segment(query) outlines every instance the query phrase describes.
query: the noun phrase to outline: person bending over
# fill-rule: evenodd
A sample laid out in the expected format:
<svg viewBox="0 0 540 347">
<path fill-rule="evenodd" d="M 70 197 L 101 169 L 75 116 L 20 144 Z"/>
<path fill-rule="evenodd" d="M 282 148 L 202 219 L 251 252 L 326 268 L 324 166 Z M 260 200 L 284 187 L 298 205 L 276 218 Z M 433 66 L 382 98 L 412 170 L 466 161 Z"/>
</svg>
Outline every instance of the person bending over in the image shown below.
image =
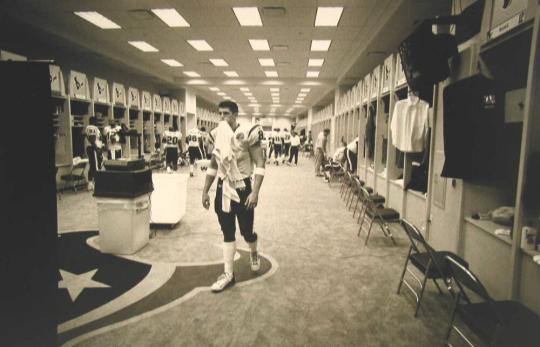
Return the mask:
<svg viewBox="0 0 540 347">
<path fill-rule="evenodd" d="M 241 235 L 249 245 L 251 271 L 258 271 L 260 267 L 260 262 L 257 251 L 257 234 L 253 231 L 254 219 L 254 210 L 258 203 L 259 192 L 262 184 L 265 172 L 265 160 L 260 145 L 260 141 L 264 136 L 262 129 L 259 125 L 241 125 L 237 124 L 238 108 L 236 103 L 229 101 L 224 101 L 219 104 L 219 114 L 224 119 L 212 133 L 215 145 L 210 164 L 206 174 L 206 179 L 202 195 L 202 204 L 205 209 L 209 209 L 210 203 L 209 190 L 218 175 L 218 180 L 214 205 L 214 209 L 224 236 L 223 250 L 224 264 L 224 272 L 211 287 L 213 292 L 220 292 L 235 284 L 234 269 L 234 258 L 236 250 L 236 241 L 235 236 L 237 219 Z"/>
</svg>

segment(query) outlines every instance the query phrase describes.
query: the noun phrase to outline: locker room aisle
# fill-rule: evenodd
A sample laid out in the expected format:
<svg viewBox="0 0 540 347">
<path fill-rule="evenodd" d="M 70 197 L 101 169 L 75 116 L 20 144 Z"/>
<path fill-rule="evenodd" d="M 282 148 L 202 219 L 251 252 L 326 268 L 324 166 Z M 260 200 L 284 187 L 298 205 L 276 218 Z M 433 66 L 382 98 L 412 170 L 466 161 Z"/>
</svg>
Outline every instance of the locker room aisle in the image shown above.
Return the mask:
<svg viewBox="0 0 540 347">
<path fill-rule="evenodd" d="M 134 317 L 132 323 L 85 340 L 82 346 L 135 346 L 152 345 L 175 346 L 181 345 L 198 346 L 220 345 L 231 346 L 284 346 L 288 345 L 305 346 L 389 346 L 410 345 L 433 346 L 442 343 L 451 301 L 449 296 L 440 297 L 433 286 L 428 286 L 419 318 L 413 319 L 414 298 L 404 289 L 399 297 L 395 294 L 408 245 L 401 230 L 394 231 L 399 246 L 395 247 L 375 228 L 367 248 L 356 236 L 357 224 L 339 196 L 339 186 L 336 182 L 332 188 L 314 175 L 312 161 L 301 156 L 299 167 L 268 165 L 256 215 L 255 229 L 259 236 L 260 252 L 273 258 L 279 264 L 274 274 L 260 282 L 232 288 L 220 294 L 203 292 L 186 301 L 146 318 Z M 215 213 L 201 208 L 200 199 L 204 176 L 200 172 L 189 182 L 187 214 L 175 230 L 162 229 L 137 256 L 155 262 L 180 262 L 219 261 L 221 257 L 221 236 Z M 65 194 L 59 202 L 59 230 L 95 229 L 95 206 L 89 194 Z M 238 246 L 246 247 L 242 239 Z"/>
</svg>

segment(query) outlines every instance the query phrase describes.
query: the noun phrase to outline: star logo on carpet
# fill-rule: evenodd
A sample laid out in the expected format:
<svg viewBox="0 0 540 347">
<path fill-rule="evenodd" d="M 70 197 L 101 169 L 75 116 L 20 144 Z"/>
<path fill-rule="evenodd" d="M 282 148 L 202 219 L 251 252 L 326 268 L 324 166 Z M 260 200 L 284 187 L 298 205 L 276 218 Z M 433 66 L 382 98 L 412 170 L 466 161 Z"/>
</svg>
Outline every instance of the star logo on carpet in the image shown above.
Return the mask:
<svg viewBox="0 0 540 347">
<path fill-rule="evenodd" d="M 98 269 L 96 269 L 80 274 L 76 274 L 60 269 L 60 272 L 62 279 L 59 283 L 59 288 L 64 288 L 68 290 L 70 296 L 73 303 L 85 288 L 109 288 L 110 286 L 106 284 L 96 281 L 92 280 L 93 276 L 94 276 Z"/>
</svg>

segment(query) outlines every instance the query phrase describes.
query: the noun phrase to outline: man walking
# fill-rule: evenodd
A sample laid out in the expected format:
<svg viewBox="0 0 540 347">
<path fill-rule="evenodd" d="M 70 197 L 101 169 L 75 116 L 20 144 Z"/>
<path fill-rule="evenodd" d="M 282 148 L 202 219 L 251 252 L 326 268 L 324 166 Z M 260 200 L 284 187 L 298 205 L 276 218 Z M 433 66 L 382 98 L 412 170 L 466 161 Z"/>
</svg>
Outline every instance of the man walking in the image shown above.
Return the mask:
<svg viewBox="0 0 540 347">
<path fill-rule="evenodd" d="M 290 156 L 288 162 L 289 166 L 291 163 L 294 156 L 294 158 L 296 167 L 298 164 L 298 155 L 300 144 L 300 138 L 296 132 L 292 130 L 292 134 L 290 146 Z"/>
<path fill-rule="evenodd" d="M 259 192 L 264 178 L 265 170 L 265 158 L 261 149 L 260 142 L 264 135 L 262 128 L 258 125 L 238 125 L 237 121 L 238 113 L 238 105 L 231 101 L 222 101 L 218 107 L 218 114 L 224 118 L 217 128 L 213 130 L 211 135 L 214 140 L 215 148 L 212 155 L 210 165 L 207 171 L 205 184 L 202 195 L 202 206 L 208 210 L 210 206 L 209 190 L 217 175 L 218 179 L 214 208 L 224 236 L 223 250 L 224 264 L 224 272 L 211 287 L 213 292 L 220 292 L 235 284 L 234 269 L 234 258 L 236 251 L 235 233 L 237 219 L 241 234 L 249 246 L 251 270 L 257 272 L 260 268 L 260 262 L 257 251 L 257 234 L 253 231 L 254 219 L 254 209 L 257 205 Z M 254 178 L 252 183 L 251 177 L 253 173 Z"/>
<path fill-rule="evenodd" d="M 324 175 L 321 172 L 321 167 L 324 163 L 326 157 L 327 149 L 327 138 L 331 130 L 327 128 L 320 132 L 316 140 L 315 151 L 316 151 L 315 156 L 315 168 L 316 176 L 321 177 Z"/>
</svg>

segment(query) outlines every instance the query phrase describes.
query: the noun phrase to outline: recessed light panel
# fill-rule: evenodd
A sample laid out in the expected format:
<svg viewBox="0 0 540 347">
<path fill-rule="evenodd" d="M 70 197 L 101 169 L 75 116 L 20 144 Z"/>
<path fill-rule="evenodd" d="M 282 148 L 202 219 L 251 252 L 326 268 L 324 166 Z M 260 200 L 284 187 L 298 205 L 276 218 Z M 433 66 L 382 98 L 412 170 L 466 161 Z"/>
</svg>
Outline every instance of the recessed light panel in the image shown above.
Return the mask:
<svg viewBox="0 0 540 347">
<path fill-rule="evenodd" d="M 300 88 L 302 89 L 299 91 L 303 92 L 307 92 L 305 93 L 310 92 L 310 88 Z"/>
<path fill-rule="evenodd" d="M 311 78 L 317 78 L 319 75 L 319 71 L 307 71 L 306 77 Z"/>
<path fill-rule="evenodd" d="M 311 51 L 328 51 L 331 44 L 331 40 L 312 40 L 311 47 Z"/>
<path fill-rule="evenodd" d="M 97 12 L 93 11 L 78 11 L 73 13 L 74 14 L 97 26 L 102 29 L 120 29 L 121 27 L 117 24 L 101 14 Z"/>
<path fill-rule="evenodd" d="M 200 76 L 197 72 L 193 71 L 184 71 L 183 73 L 188 76 L 191 77 L 200 77 Z"/>
<path fill-rule="evenodd" d="M 229 77 L 239 77 L 238 73 L 235 71 L 224 71 L 224 74 Z"/>
<path fill-rule="evenodd" d="M 152 9 L 151 11 L 158 17 L 167 25 L 170 27 L 190 27 L 189 23 L 174 9 Z"/>
<path fill-rule="evenodd" d="M 156 48 L 144 41 L 128 41 L 128 43 L 135 47 L 144 52 L 158 52 L 158 49 Z"/>
<path fill-rule="evenodd" d="M 209 87 L 210 90 L 214 91 L 218 91 L 221 90 L 217 87 Z"/>
<path fill-rule="evenodd" d="M 343 7 L 318 7 L 316 16 L 315 21 L 315 26 L 337 26 L 343 11 Z"/>
<path fill-rule="evenodd" d="M 268 40 L 264 39 L 250 39 L 249 42 L 251 46 L 251 48 L 255 51 L 269 51 L 270 49 L 269 45 Z"/>
<path fill-rule="evenodd" d="M 204 40 L 187 40 L 188 43 L 194 48 L 198 51 L 213 51 L 213 48 Z"/>
<path fill-rule="evenodd" d="M 262 21 L 257 7 L 233 7 L 233 10 L 236 16 L 238 21 L 241 26 L 262 26 Z"/>
<path fill-rule="evenodd" d="M 265 71 L 266 78 L 267 77 L 278 77 L 278 72 L 276 71 Z"/>
<path fill-rule="evenodd" d="M 323 65 L 324 63 L 324 59 L 309 59 L 308 62 L 308 66 L 313 67 L 319 67 Z"/>
<path fill-rule="evenodd" d="M 260 58 L 258 59 L 261 66 L 275 66 L 274 60 L 271 58 Z"/>
<path fill-rule="evenodd" d="M 209 59 L 210 62 L 215 66 L 228 66 L 228 63 L 223 59 Z"/>
<path fill-rule="evenodd" d="M 161 59 L 162 62 L 172 67 L 181 67 L 184 65 L 174 59 Z"/>
</svg>

